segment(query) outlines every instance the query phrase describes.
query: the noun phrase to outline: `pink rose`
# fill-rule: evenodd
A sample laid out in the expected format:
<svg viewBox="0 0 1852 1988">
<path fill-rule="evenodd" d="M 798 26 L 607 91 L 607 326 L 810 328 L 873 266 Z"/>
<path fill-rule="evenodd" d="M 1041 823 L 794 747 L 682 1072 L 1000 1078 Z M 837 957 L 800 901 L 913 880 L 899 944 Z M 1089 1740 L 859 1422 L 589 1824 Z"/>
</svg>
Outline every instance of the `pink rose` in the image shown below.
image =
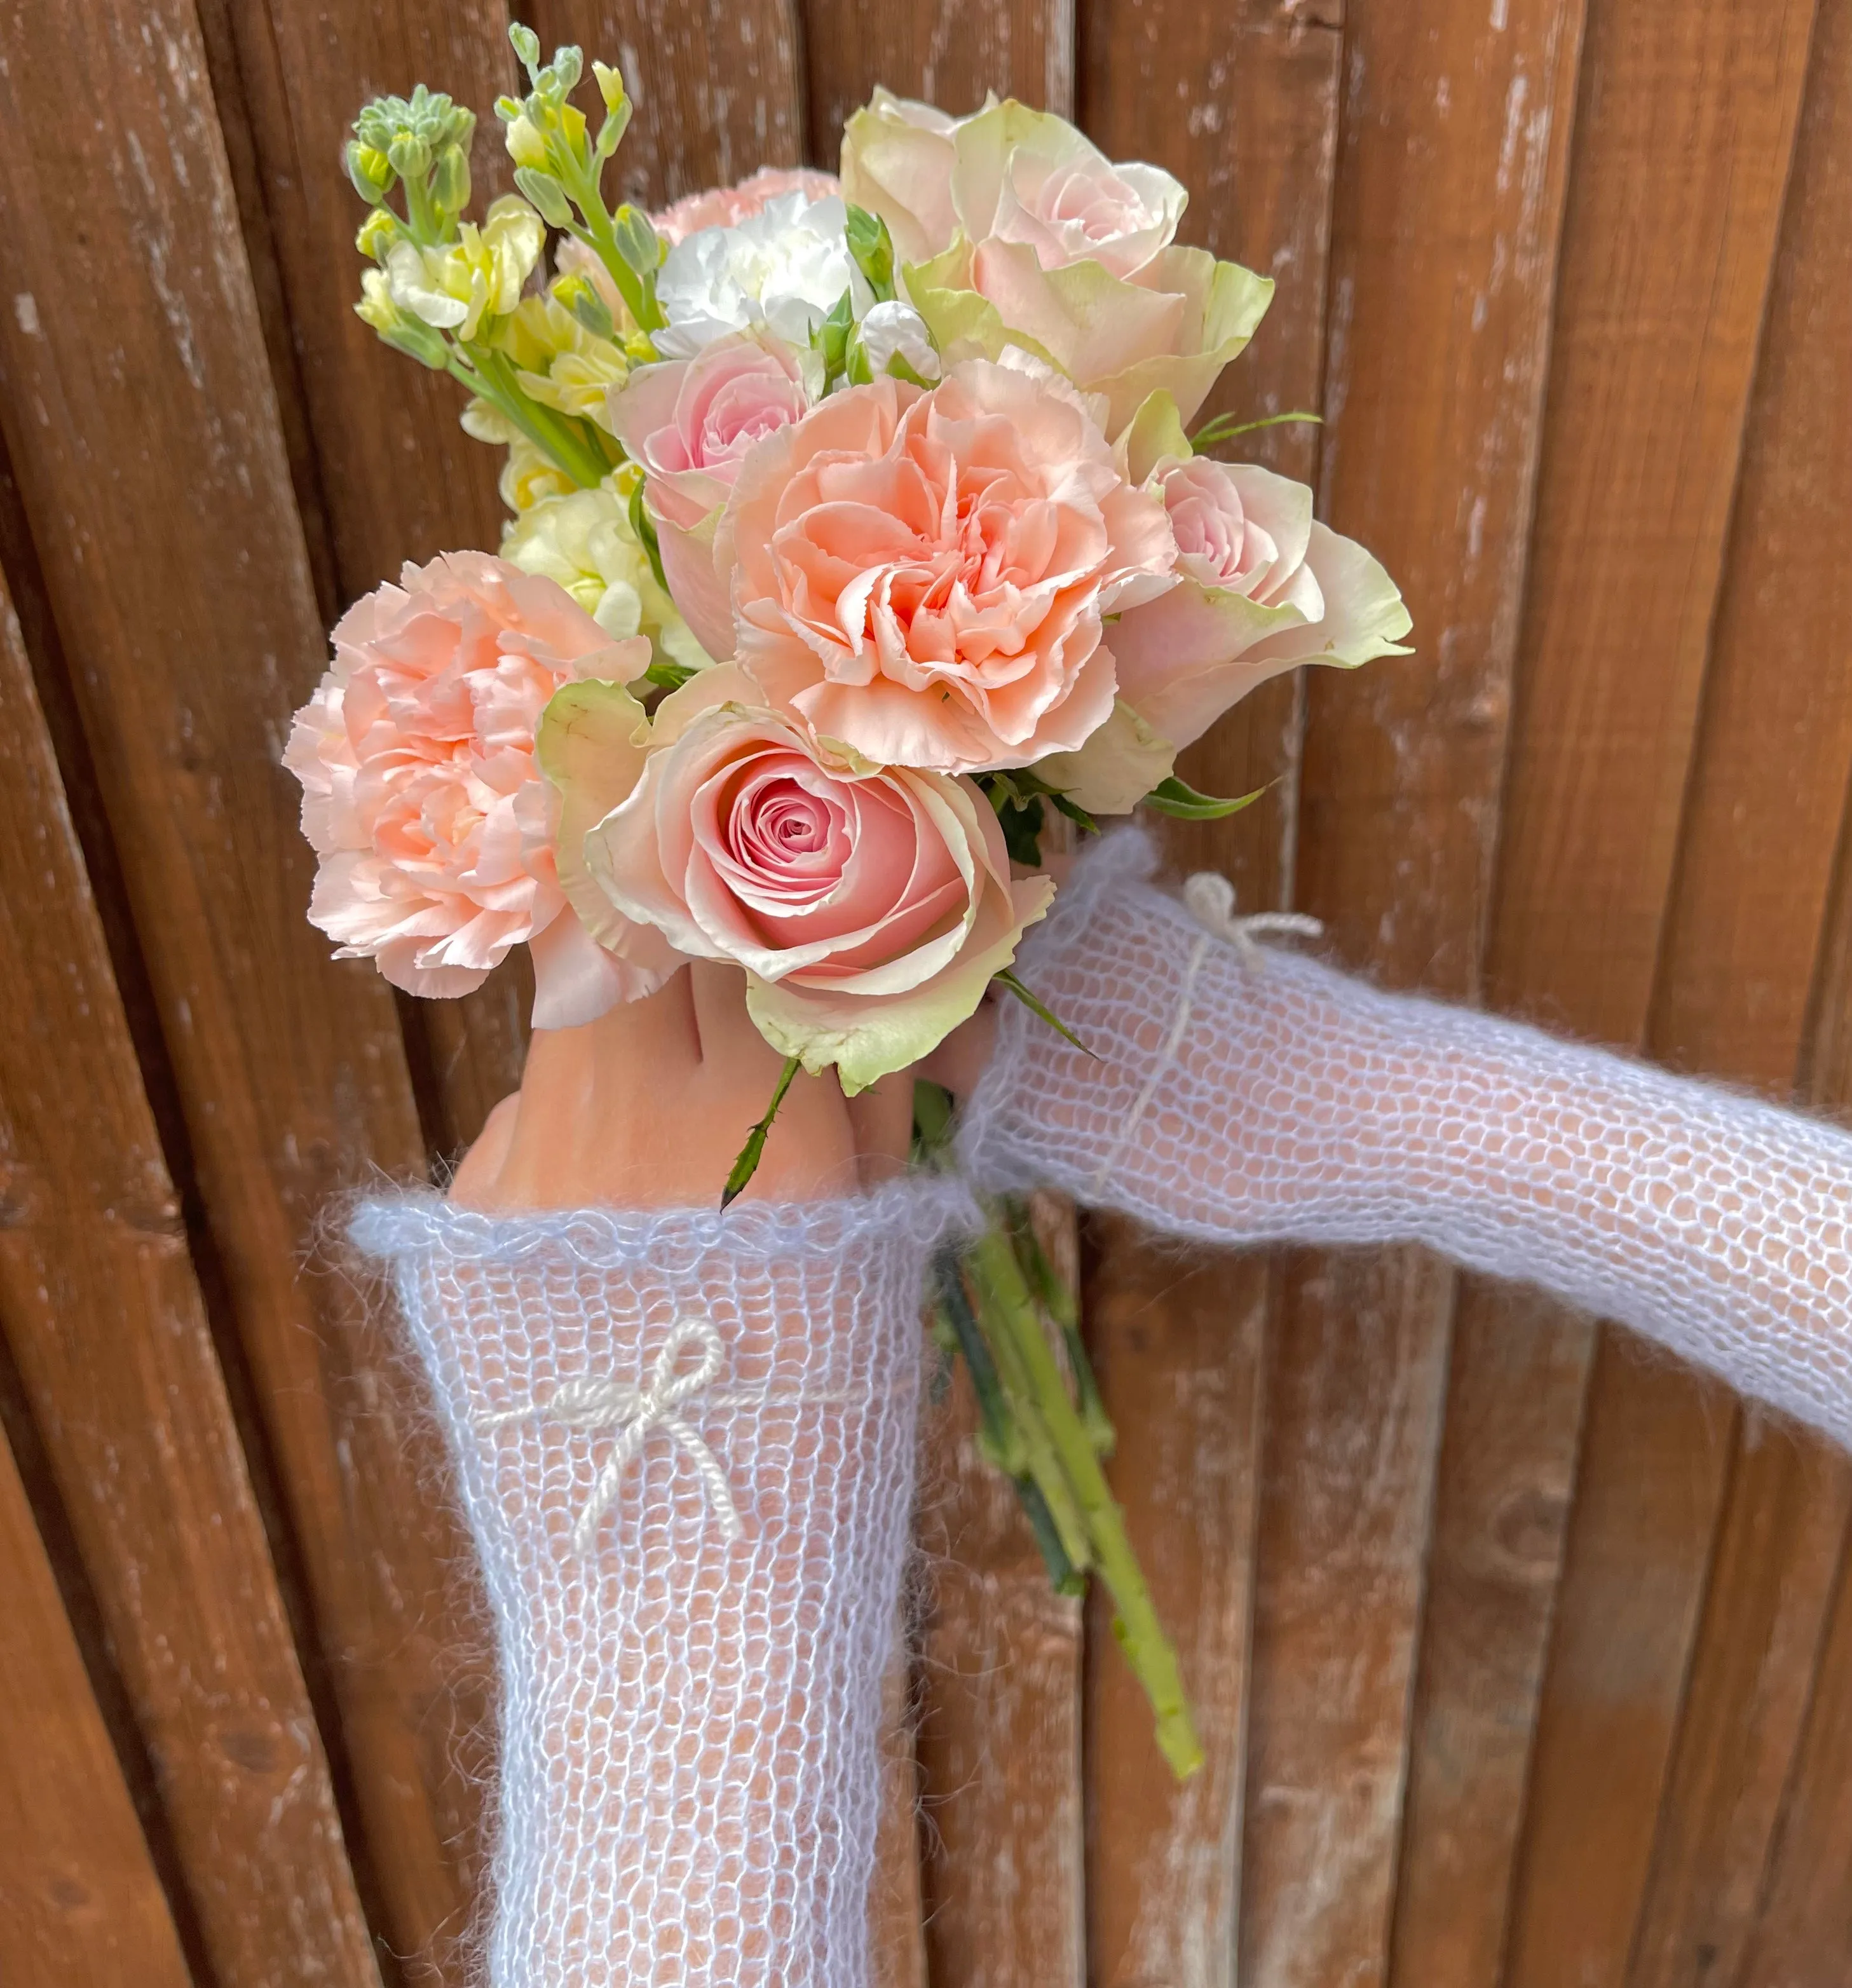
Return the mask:
<svg viewBox="0 0 1852 1988">
<path fill-rule="evenodd" d="M 1132 277 L 1171 242 L 1188 197 L 1181 183 L 1160 167 L 1143 164 L 1114 164 L 1068 120 L 1008 99 L 960 120 L 878 90 L 870 105 L 849 120 L 842 147 L 844 195 L 886 220 L 902 262 L 921 262 L 946 250 L 960 235 L 974 247 L 995 240 L 1028 245 L 1044 269 L 1091 259 L 1120 278 Z"/>
<path fill-rule="evenodd" d="M 586 871 L 625 918 L 656 926 L 678 952 L 741 964 L 749 972 L 748 1009 L 770 1043 L 813 1070 L 833 1064 L 850 1094 L 918 1059 L 975 1010 L 992 975 L 1011 962 L 1024 928 L 1042 915 L 1054 891 L 1046 877 L 1014 882 L 996 815 L 973 783 L 938 773 L 876 766 L 834 752 L 788 715 L 763 708 L 752 681 L 736 665 L 720 664 L 688 682 L 659 707 L 643 775 L 630 795 L 585 837 Z"/>
<path fill-rule="evenodd" d="M 610 397 L 610 421 L 621 444 L 646 473 L 646 502 L 657 532 L 666 577 L 677 604 L 709 654 L 728 655 L 734 643 L 728 591 L 715 575 L 711 550 L 714 526 L 736 482 L 742 463 L 753 445 L 804 417 L 811 402 L 801 356 L 780 340 L 749 332 L 713 341 L 691 359 L 666 361 L 640 368 Z"/>
<path fill-rule="evenodd" d="M 1394 582 L 1363 548 L 1314 519 L 1311 490 L 1262 467 L 1170 455 L 1157 462 L 1149 481 L 1162 493 L 1178 546 L 1177 570 L 1184 580 L 1171 593 L 1126 614 L 1112 635 L 1121 695 L 1147 725 L 1175 747 L 1189 744 L 1242 697 L 1272 676 L 1310 661 L 1355 666 L 1377 656 L 1395 654 L 1411 622 Z"/>
<path fill-rule="evenodd" d="M 841 188 L 835 175 L 810 168 L 778 168 L 767 166 L 737 185 L 704 191 L 684 197 L 653 217 L 656 232 L 673 246 L 702 228 L 735 225 L 760 213 L 771 199 L 793 191 L 802 192 L 808 200 L 818 200 L 840 194 Z"/>
<path fill-rule="evenodd" d="M 655 932 L 630 932 L 621 957 L 593 943 L 568 910 L 555 874 L 553 798 L 535 764 L 535 736 L 542 711 L 559 684 L 579 678 L 628 679 L 648 667 L 647 639 L 613 642 L 560 587 L 487 555 L 460 552 L 415 566 L 356 604 L 333 631 L 334 663 L 294 722 L 283 761 L 303 786 L 302 829 L 321 859 L 309 915 L 347 957 L 371 956 L 393 984 L 423 996 L 458 996 L 477 987 L 515 944 L 532 944 L 536 972 L 536 1026 L 569 1026 L 660 984 L 674 961 Z"/>
<path fill-rule="evenodd" d="M 715 565 L 732 589 L 738 657 L 774 703 L 797 712 L 822 735 L 883 763 L 963 773 L 1022 764 L 1078 746 L 1112 709 L 1115 674 L 1103 621 L 1167 589 L 1175 551 L 1160 503 L 1127 485 L 1079 397 L 1050 374 L 978 361 L 958 367 L 930 393 L 887 379 L 833 396 L 800 422 L 759 444 L 744 465 L 715 537 Z"/>
</svg>

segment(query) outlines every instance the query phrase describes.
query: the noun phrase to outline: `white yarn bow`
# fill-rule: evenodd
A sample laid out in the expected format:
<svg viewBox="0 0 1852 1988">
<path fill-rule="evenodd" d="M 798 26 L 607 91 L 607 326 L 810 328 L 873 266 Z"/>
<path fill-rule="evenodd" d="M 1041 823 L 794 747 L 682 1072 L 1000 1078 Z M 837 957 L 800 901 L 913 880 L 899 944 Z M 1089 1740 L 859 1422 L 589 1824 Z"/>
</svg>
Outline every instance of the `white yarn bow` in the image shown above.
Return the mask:
<svg viewBox="0 0 1852 1988">
<path fill-rule="evenodd" d="M 1095 1192 L 1104 1190 L 1121 1155 L 1127 1150 L 1160 1083 L 1178 1053 L 1192 1017 L 1195 985 L 1213 939 L 1220 938 L 1235 948 L 1248 970 L 1259 971 L 1265 963 L 1257 940 L 1266 935 L 1320 937 L 1324 929 L 1320 921 L 1305 914 L 1266 911 L 1243 916 L 1235 914 L 1235 890 L 1231 881 L 1221 873 L 1205 871 L 1190 876 L 1184 888 L 1185 903 L 1203 932 L 1191 949 L 1171 1026 L 1145 1083 L 1092 1178 Z"/>
<path fill-rule="evenodd" d="M 1235 886 L 1226 876 L 1212 871 L 1191 874 L 1184 887 L 1184 898 L 1192 915 L 1205 931 L 1232 944 L 1250 969 L 1262 964 L 1256 939 L 1269 935 L 1322 937 L 1324 928 L 1319 920 L 1302 913 L 1268 912 L 1236 915 Z"/>
<path fill-rule="evenodd" d="M 707 1320 L 685 1319 L 675 1323 L 640 1388 L 614 1381 L 592 1378 L 564 1383 L 543 1403 L 532 1403 L 478 1417 L 475 1425 L 486 1430 L 532 1419 L 546 1419 L 578 1431 L 617 1431 L 617 1440 L 573 1530 L 574 1545 L 581 1553 L 589 1549 L 600 1523 L 616 1501 L 624 1472 L 641 1450 L 652 1431 L 660 1429 L 681 1449 L 698 1472 L 706 1496 L 729 1543 L 742 1537 L 743 1526 L 723 1466 L 697 1428 L 681 1411 L 703 1398 L 711 1408 L 732 1405 L 745 1397 L 734 1391 L 711 1392 L 725 1364 L 726 1346 L 717 1329 Z M 695 1364 L 683 1368 L 684 1357 L 691 1349 L 700 1355 Z"/>
</svg>

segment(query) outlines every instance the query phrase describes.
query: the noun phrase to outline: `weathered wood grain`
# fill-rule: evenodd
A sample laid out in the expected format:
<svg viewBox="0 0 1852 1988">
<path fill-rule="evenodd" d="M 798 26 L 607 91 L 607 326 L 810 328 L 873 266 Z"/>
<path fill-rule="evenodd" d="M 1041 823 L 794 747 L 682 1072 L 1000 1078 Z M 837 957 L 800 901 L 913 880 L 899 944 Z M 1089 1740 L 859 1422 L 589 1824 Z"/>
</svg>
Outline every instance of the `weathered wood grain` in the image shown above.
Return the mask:
<svg viewBox="0 0 1852 1988">
<path fill-rule="evenodd" d="M 430 1493 L 442 1481 L 434 1443 L 380 1334 L 343 1278 L 299 1268 L 331 1194 L 380 1166 L 402 1176 L 421 1172 L 424 1153 L 389 992 L 367 967 L 336 965 L 303 918 L 312 867 L 291 783 L 276 763 L 290 714 L 320 671 L 323 647 L 233 198 L 191 7 L 91 1 L 64 10 L 53 35 L 38 8 L 0 8 L 0 200 L 12 294 L 0 320 L 0 414 L 74 682 L 191 1136 L 201 1192 L 308 1570 L 392 1946 L 416 1955 L 468 1909 L 468 1852 L 477 1800 L 468 1757 L 485 1712 L 459 1655 L 472 1644 L 451 1600 L 453 1571 L 468 1565 L 458 1533 Z M 110 113 L 93 121 L 64 111 L 71 46 L 87 51 L 84 87 Z M 90 333 L 106 298 L 109 340 Z"/>
<path fill-rule="evenodd" d="M 858 0 L 804 0 L 809 155 L 812 164 L 835 168 L 843 123 L 880 84 L 902 96 L 923 99 L 956 114 L 976 109 L 990 90 L 1066 116 L 1074 103 L 1074 0 L 1007 0 L 997 5 L 976 0 L 932 0 L 907 8 L 870 8 Z"/>
<path fill-rule="evenodd" d="M 1833 0 L 1820 10 L 1745 449 L 1649 1043 L 1653 1055 L 1786 1096 L 1814 1057 L 1805 1039 L 1846 799 L 1852 774 L 1852 571 L 1838 551 L 1852 532 L 1852 6 Z M 1830 1445 L 1744 1415 L 1661 1807 L 1658 1841 L 1627 1978 L 1637 1988 L 1678 1988 L 1704 1974 L 1733 1980 L 1755 1918 L 1763 1871 L 1805 1714 L 1852 1496 L 1852 1469 Z M 1826 1001 L 1843 1008 L 1852 983 L 1822 981 Z M 1815 1092 L 1812 1102 L 1842 1107 L 1852 1097 Z M 1779 614 L 1789 639 L 1771 644 L 1766 631 Z M 1823 667 L 1796 672 L 1796 653 L 1815 654 Z"/>
<path fill-rule="evenodd" d="M 1089 1809 L 1087 1901 L 1090 1967 L 1100 1983 L 1232 1983 L 1235 1957 L 1263 1367 L 1275 1266 L 1263 1255 L 1198 1252 L 1189 1261 L 1125 1222 L 1092 1224 L 1086 1314 L 1109 1412 L 1120 1433 L 1110 1478 L 1178 1652 L 1207 1756 L 1199 1775 L 1180 1787 L 1151 1744 L 1150 1710 L 1114 1646 L 1104 1604 L 1096 1602 L 1090 1627 L 1087 1757 L 1093 1798 Z M 1256 5 L 1204 12 L 1094 0 L 1080 14 L 1081 122 L 1109 156 L 1160 163 L 1191 190 L 1181 238 L 1275 276 L 1279 286 L 1267 321 L 1210 403 L 1255 416 L 1320 403 L 1340 39 L 1334 29 Z M 1165 824 L 1171 858 L 1182 872 L 1212 867 L 1232 877 L 1241 904 L 1256 908 L 1289 901 L 1302 686 L 1283 679 L 1243 702 L 1185 756 L 1183 775 L 1202 791 L 1234 795 L 1267 787 L 1263 800 L 1225 823 Z M 1317 458 L 1316 429 L 1310 424 L 1262 431 L 1222 450 L 1309 480 Z"/>
<path fill-rule="evenodd" d="M 201 15 L 260 305 L 269 287 L 279 293 L 286 343 L 266 313 L 272 370 L 286 438 L 297 437 L 293 477 L 311 547 L 326 533 L 334 599 L 320 602 L 325 617 L 412 561 L 461 546 L 495 549 L 505 516 L 495 488 L 500 454 L 465 436 L 458 425 L 462 389 L 385 348 L 353 313 L 363 264 L 353 242 L 364 211 L 340 169 L 341 150 L 354 114 L 371 96 L 425 82 L 475 108 L 479 118 L 472 159 L 478 209 L 512 182 L 492 103 L 516 78 L 502 0 L 397 0 L 381 7 L 352 0 L 309 8 L 289 0 L 203 0 Z M 443 1003 L 404 1001 L 400 1010 L 421 1039 L 411 1044 L 414 1063 L 428 1063 L 434 1082 L 427 1129 L 438 1151 L 452 1156 L 472 1141 L 488 1109 L 519 1080 L 532 983 L 524 960 L 503 969 L 478 994 Z"/>
<path fill-rule="evenodd" d="M 1090 1598 L 1087 1670 L 1087 1912 L 1090 1980 L 1110 1984 L 1170 1983 L 1232 1988 L 1239 1898 L 1254 1551 L 1260 1466 L 1266 1316 L 1272 1283 L 1266 1259 L 1164 1252 L 1125 1222 L 1097 1221 L 1089 1229 L 1097 1259 L 1084 1286 L 1087 1331 L 1103 1397 L 1119 1434 L 1108 1475 L 1180 1665 L 1206 1756 L 1201 1770 L 1179 1785 L 1154 1743 L 1151 1709 L 1111 1634 L 1110 1601 L 1098 1591 Z"/>
<path fill-rule="evenodd" d="M 1529 600 L 1489 975 L 1495 997 L 1597 1039 L 1634 1046 L 1647 1037 L 1741 447 L 1806 62 L 1811 5 L 1770 9 L 1722 1 L 1672 12 L 1623 2 L 1591 8 Z M 1604 1337 L 1593 1351 L 1573 1513 L 1539 1710 L 1523 1848 L 1512 1886 L 1508 1976 L 1512 1988 L 1620 1981 L 1627 1967 L 1729 1458 L 1732 1408 L 1723 1391 Z M 1758 880 L 1727 865 L 1703 884 L 1688 867 L 1680 891 L 1720 891 L 1746 902 Z M 1565 1320 L 1560 1330 L 1586 1346 L 1587 1324 Z M 1566 1420 L 1560 1454 L 1573 1454 L 1577 1430 Z"/>
<path fill-rule="evenodd" d="M 5 1215 L 0 1232 L 0 1314 L 147 1742 L 214 1964 L 227 1980 L 377 1984 L 370 1943 L 346 1859 L 333 1794 L 187 1249 L 179 1206 L 164 1163 L 11 601 L 0 580 L 0 974 L 16 1025 L 0 1036 L 0 1154 Z M 272 1895 L 289 1901 L 284 1912 L 257 1908 Z"/>
<path fill-rule="evenodd" d="M 537 0 L 525 13 L 549 48 L 568 41 L 583 46 L 588 64 L 594 56 L 620 66 L 637 107 L 614 167 L 627 198 L 655 206 L 694 191 L 738 181 L 763 165 L 793 166 L 802 161 L 805 143 L 799 14 L 793 0 Z"/>
<path fill-rule="evenodd" d="M 7 1603 L 0 1611 L 0 1700 L 6 1707 L 6 1741 L 0 1748 L 0 1843 L 5 1845 L 5 1877 L 0 1882 L 0 1947 L 10 1988 L 194 1988 L 168 1908 L 89 1683 L 10 1450 L 0 1442 L 0 1574 Z"/>
<path fill-rule="evenodd" d="M 1852 1947 L 1852 1550 L 1841 1565 L 1836 1601 L 1822 1650 L 1817 1684 L 1753 1930 L 1735 1983 L 1735 1988 L 1839 1988 Z"/>
<path fill-rule="evenodd" d="M 1297 833 L 1296 901 L 1330 922 L 1342 954 L 1400 982 L 1473 992 L 1492 852 L 1536 454 L 1577 38 L 1573 13 L 1543 5 L 1484 9 L 1436 4 L 1347 9 L 1332 245 L 1320 487 L 1324 514 L 1383 556 L 1409 599 L 1418 654 L 1346 680 L 1311 672 Z M 1242 1980 L 1266 1987 L 1384 1976 L 1403 1787 L 1404 1736 L 1446 1356 L 1452 1280 L 1436 1266 L 1407 1254 L 1297 1263 L 1289 1271 L 1268 1390 L 1240 1946 Z"/>
<path fill-rule="evenodd" d="M 923 1777 L 927 1956 L 929 1980 L 977 1988 L 1077 1988 L 1086 1976 L 1081 1902 L 1083 1823 L 1079 1709 L 1081 1667 L 1080 1604 L 1054 1593 L 1010 1483 L 977 1454 L 975 1403 L 961 1369 L 928 1435 L 918 1529 L 928 1586 L 922 1636 L 921 1704 L 918 1742 Z"/>
</svg>

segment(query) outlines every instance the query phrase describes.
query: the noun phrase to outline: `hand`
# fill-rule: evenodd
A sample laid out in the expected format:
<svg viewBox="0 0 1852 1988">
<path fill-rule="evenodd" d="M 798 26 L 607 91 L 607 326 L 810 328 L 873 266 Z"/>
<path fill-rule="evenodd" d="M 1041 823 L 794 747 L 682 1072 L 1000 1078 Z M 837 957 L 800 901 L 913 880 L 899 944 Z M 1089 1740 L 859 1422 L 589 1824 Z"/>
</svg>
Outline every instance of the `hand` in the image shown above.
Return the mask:
<svg viewBox="0 0 1852 1988">
<path fill-rule="evenodd" d="M 452 1182 L 452 1200 L 486 1210 L 545 1209 L 600 1205 L 638 1208 L 715 1205 L 735 1158 L 769 1102 L 783 1063 L 747 1016 L 743 972 L 721 963 L 694 961 L 650 999 L 620 1006 L 591 1025 L 534 1034 L 520 1090 L 495 1107 Z M 904 1166 L 911 1125 L 912 1073 L 899 1073 L 851 1100 L 844 1100 L 833 1072 L 814 1077 L 800 1071 L 787 1093 L 744 1199 L 798 1201 L 850 1193 L 894 1175 Z"/>
</svg>

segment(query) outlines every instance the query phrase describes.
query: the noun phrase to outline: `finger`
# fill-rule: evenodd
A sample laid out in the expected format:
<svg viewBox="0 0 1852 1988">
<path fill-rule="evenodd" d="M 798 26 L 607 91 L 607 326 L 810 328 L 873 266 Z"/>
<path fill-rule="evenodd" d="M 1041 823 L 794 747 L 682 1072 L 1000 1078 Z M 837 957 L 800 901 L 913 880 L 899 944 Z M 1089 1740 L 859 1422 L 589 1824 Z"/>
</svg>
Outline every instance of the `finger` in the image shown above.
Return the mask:
<svg viewBox="0 0 1852 1988">
<path fill-rule="evenodd" d="M 784 1059 L 765 1042 L 746 1009 L 747 981 L 744 970 L 728 962 L 698 960 L 691 964 L 689 975 L 702 1064 L 740 1078 L 773 1082 Z"/>
<path fill-rule="evenodd" d="M 449 1199 L 462 1205 L 490 1209 L 496 1204 L 498 1178 L 512 1144 L 520 1104 L 519 1092 L 506 1096 L 491 1110 L 477 1141 L 468 1149 L 458 1165 L 450 1184 Z"/>
<path fill-rule="evenodd" d="M 968 1099 L 975 1090 L 994 1051 L 998 1016 L 994 996 L 989 996 L 972 1018 L 946 1038 L 918 1067 L 918 1074 L 941 1086 L 960 1100 Z"/>
<path fill-rule="evenodd" d="M 913 1073 L 910 1070 L 893 1073 L 844 1102 L 857 1156 L 859 1181 L 864 1188 L 877 1185 L 904 1170 L 911 1144 L 913 1120 Z"/>
</svg>

